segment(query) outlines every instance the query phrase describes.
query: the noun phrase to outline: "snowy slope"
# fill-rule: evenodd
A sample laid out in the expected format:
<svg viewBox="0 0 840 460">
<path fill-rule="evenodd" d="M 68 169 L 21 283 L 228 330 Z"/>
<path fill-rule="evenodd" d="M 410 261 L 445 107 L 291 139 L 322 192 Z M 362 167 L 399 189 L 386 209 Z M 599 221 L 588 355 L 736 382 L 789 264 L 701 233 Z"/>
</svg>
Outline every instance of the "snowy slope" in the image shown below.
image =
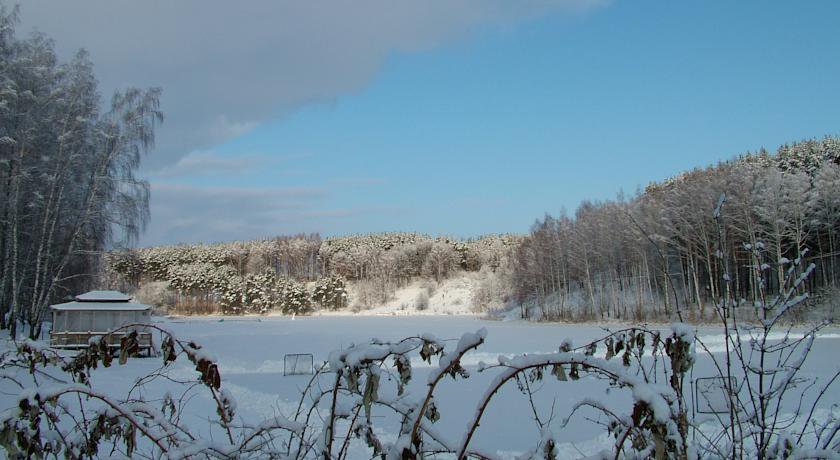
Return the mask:
<svg viewBox="0 0 840 460">
<path fill-rule="evenodd" d="M 355 313 L 363 315 L 468 315 L 476 313 L 476 309 L 473 303 L 473 295 L 477 279 L 474 273 L 462 272 L 455 276 L 437 283 L 432 280 L 418 280 L 396 290 L 392 298 L 378 306 L 345 311 L 338 314 L 350 314 Z M 417 303 L 422 294 L 428 295 L 428 302 L 426 306 Z M 351 299 L 357 298 L 354 291 L 356 287 L 351 283 L 349 287 Z"/>
</svg>

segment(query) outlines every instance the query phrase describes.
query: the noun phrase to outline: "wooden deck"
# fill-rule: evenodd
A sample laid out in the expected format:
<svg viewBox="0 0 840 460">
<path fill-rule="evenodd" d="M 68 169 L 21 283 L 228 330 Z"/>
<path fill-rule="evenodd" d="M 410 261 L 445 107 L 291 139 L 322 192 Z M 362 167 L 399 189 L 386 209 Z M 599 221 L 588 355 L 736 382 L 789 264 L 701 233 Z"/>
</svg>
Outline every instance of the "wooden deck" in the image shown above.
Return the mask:
<svg viewBox="0 0 840 460">
<path fill-rule="evenodd" d="M 64 349 L 78 349 L 88 347 L 91 338 L 105 336 L 109 347 L 114 348 L 119 348 L 121 339 L 128 332 L 120 332 L 109 334 L 106 332 L 96 332 L 91 331 L 87 332 L 50 332 L 50 347 Z M 138 332 L 137 338 L 140 350 L 145 352 L 151 356 L 153 350 L 152 335 L 150 332 Z"/>
</svg>

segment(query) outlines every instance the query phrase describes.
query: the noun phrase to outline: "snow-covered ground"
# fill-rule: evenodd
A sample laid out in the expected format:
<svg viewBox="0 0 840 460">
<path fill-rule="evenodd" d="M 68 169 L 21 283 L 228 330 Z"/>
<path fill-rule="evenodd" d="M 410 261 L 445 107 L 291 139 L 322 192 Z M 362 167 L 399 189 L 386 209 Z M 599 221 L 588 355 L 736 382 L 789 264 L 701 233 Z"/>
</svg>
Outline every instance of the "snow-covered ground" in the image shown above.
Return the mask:
<svg viewBox="0 0 840 460">
<path fill-rule="evenodd" d="M 475 372 L 480 362 L 497 363 L 499 355 L 546 352 L 555 352 L 565 337 L 579 345 L 604 335 L 604 329 L 594 325 L 539 324 L 515 321 L 489 321 L 470 316 L 445 315 L 441 316 L 336 316 L 302 317 L 160 319 L 160 323 L 181 338 L 197 341 L 218 359 L 224 387 L 238 400 L 238 417 L 253 421 L 277 414 L 293 415 L 300 391 L 310 376 L 283 376 L 284 354 L 312 353 L 316 364 L 325 361 L 331 351 L 366 342 L 374 336 L 385 341 L 429 332 L 440 339 L 457 339 L 464 333 L 487 328 L 487 341 L 480 349 L 467 355 L 463 363 L 472 375 L 467 381 L 445 379 L 436 392 L 436 401 L 442 417 L 436 424 L 438 430 L 452 440 L 459 439 L 480 398 L 495 374 Z M 558 382 L 551 377 L 537 383 L 535 402 L 542 418 L 547 419 L 553 413 L 553 428 L 559 440 L 561 457 L 566 458 L 590 454 L 609 446 L 610 441 L 599 426 L 579 416 L 564 428 L 559 425 L 574 404 L 584 398 L 596 398 L 619 413 L 630 414 L 631 398 L 626 392 L 608 388 L 604 382 L 587 378 L 574 382 Z M 510 383 L 493 402 L 474 439 L 473 445 L 501 457 L 511 457 L 534 446 L 540 436 L 528 400 Z M 118 395 L 138 377 L 159 367 L 159 358 L 131 360 L 127 365 L 97 370 L 93 377 L 94 387 Z M 803 372 L 820 376 L 831 375 L 837 368 L 836 352 L 840 346 L 840 330 L 830 328 L 820 336 Z M 214 407 L 201 392 L 183 416 L 190 425 L 205 424 Z M 408 391 L 418 397 L 423 394 L 430 366 L 418 359 L 411 361 L 415 373 Z M 698 334 L 716 354 L 722 351 L 723 337 L 717 329 L 703 328 Z M 709 358 L 700 355 L 692 374 L 694 378 L 714 375 Z M 170 376 L 191 379 L 196 375 L 187 361 L 178 361 Z M 1 388 L 0 407 L 9 407 L 14 401 L 14 392 Z M 829 405 L 840 401 L 840 388 L 836 387 L 826 401 Z M 385 432 L 396 432 L 398 428 L 383 420 Z M 149 391 L 166 391 L 165 385 Z"/>
</svg>

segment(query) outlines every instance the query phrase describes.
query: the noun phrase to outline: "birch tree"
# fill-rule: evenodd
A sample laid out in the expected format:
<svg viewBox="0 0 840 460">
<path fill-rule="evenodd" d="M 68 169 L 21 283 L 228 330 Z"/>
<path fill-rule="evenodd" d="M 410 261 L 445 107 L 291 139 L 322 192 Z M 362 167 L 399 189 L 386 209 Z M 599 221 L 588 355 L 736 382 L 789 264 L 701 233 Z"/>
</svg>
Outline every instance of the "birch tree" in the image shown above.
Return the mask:
<svg viewBox="0 0 840 460">
<path fill-rule="evenodd" d="M 59 63 L 52 40 L 40 33 L 26 39 L 16 39 L 17 9 L 1 8 L 0 13 L 0 52 L 3 56 L 0 72 L 0 193 L 3 197 L 0 250 L 0 312 L 3 318 L 2 325 L 10 327 L 14 336 L 20 320 L 28 324 L 30 337 L 38 337 L 46 306 L 89 282 L 104 249 L 134 241 L 143 229 L 148 219 L 149 184 L 135 176 L 141 159 L 153 147 L 155 126 L 163 120 L 159 105 L 160 89 L 130 89 L 115 93 L 103 109 L 92 65 L 85 51 L 79 51 L 69 63 Z"/>
</svg>

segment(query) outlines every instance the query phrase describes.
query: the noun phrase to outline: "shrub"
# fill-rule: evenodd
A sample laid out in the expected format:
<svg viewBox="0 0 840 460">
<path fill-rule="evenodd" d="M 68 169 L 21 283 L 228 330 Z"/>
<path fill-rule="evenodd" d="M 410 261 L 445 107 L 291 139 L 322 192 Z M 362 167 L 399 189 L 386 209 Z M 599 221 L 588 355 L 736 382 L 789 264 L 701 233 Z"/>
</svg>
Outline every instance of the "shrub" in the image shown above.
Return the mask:
<svg viewBox="0 0 840 460">
<path fill-rule="evenodd" d="M 333 275 L 319 280 L 316 284 L 312 295 L 312 299 L 321 309 L 337 310 L 346 307 L 348 303 L 348 297 L 345 282 L 341 277 Z"/>
<path fill-rule="evenodd" d="M 269 271 L 262 272 L 264 273 L 246 275 L 243 280 L 243 291 L 244 307 L 247 312 L 265 314 L 273 308 L 276 302 L 276 293 L 274 286 L 276 285 L 274 273 Z"/>
<path fill-rule="evenodd" d="M 297 315 L 310 313 L 313 308 L 309 293 L 303 284 L 294 280 L 288 279 L 281 279 L 276 283 L 277 305 L 283 313 Z"/>
<path fill-rule="evenodd" d="M 420 292 L 417 296 L 415 300 L 415 308 L 420 311 L 426 310 L 429 306 L 429 296 L 425 290 Z"/>
<path fill-rule="evenodd" d="M 168 282 L 151 282 L 140 286 L 140 287 L 134 294 L 135 299 L 142 303 L 152 305 L 156 313 L 167 310 L 175 306 L 176 300 L 175 293 L 170 287 Z"/>
</svg>

